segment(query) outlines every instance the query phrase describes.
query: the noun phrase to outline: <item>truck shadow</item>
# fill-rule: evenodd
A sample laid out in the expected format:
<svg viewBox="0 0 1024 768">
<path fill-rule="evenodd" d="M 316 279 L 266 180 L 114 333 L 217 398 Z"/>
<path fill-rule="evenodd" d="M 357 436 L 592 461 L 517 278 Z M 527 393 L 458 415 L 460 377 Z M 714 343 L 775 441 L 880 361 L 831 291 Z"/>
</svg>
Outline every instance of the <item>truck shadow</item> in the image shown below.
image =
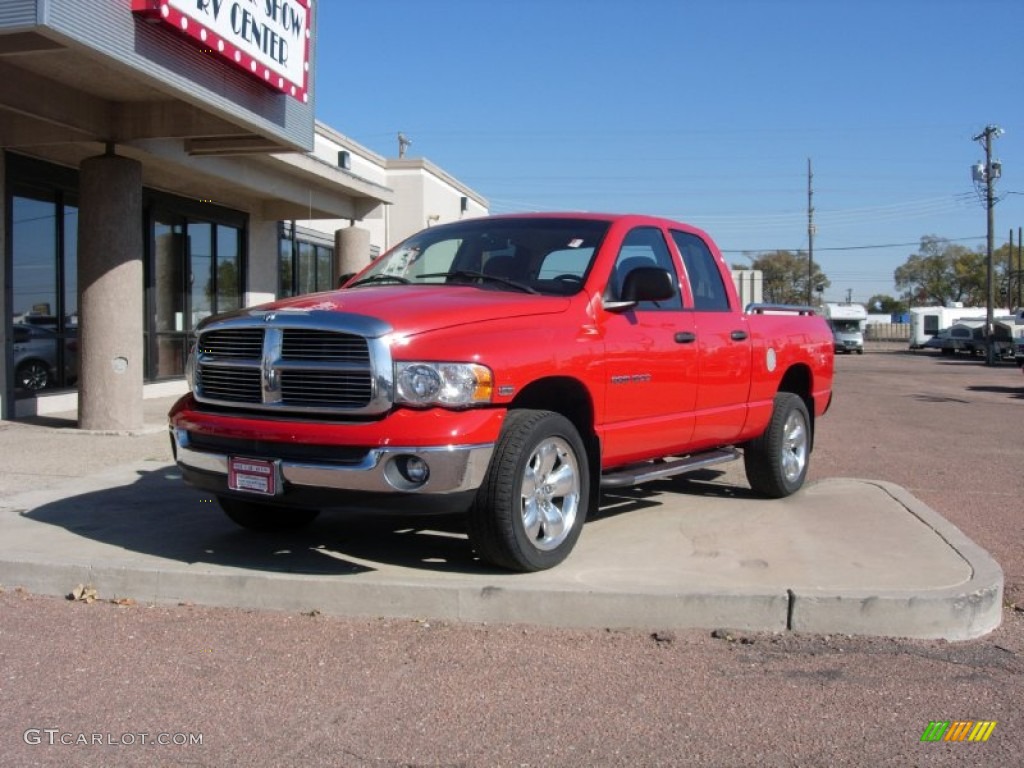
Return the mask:
<svg viewBox="0 0 1024 768">
<path fill-rule="evenodd" d="M 79 555 L 90 564 L 112 563 L 151 570 L 165 560 L 169 569 L 177 570 L 181 565 L 222 567 L 279 573 L 337 576 L 356 575 L 389 567 L 441 572 L 514 575 L 481 563 L 470 547 L 461 515 L 374 514 L 340 510 L 326 510 L 310 525 L 295 532 L 267 534 L 241 529 L 225 516 L 213 496 L 185 485 L 175 467 L 161 464 L 152 470 L 139 470 L 133 483 L 60 499 L 20 513 L 23 518 L 57 528 L 104 546 L 95 548 L 83 543 Z M 663 497 L 684 494 L 745 497 L 752 495 L 748 489 L 715 483 L 718 472 L 708 470 L 685 479 L 671 479 L 602 494 L 600 507 L 587 523 L 662 505 Z M 45 529 L 32 536 L 36 542 L 49 535 Z M 68 548 L 66 540 L 53 548 Z"/>
<path fill-rule="evenodd" d="M 970 391 L 998 394 L 1005 394 L 1015 399 L 1024 399 L 1024 385 L 1015 387 L 993 386 L 970 386 L 966 389 Z"/>
</svg>

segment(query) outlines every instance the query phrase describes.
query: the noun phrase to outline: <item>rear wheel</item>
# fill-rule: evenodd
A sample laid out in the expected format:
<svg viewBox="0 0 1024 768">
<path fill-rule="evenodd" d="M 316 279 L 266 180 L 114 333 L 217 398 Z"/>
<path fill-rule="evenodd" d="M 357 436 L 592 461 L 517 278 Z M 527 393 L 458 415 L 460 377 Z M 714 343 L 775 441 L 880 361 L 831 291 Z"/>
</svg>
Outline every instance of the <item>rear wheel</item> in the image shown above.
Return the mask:
<svg viewBox="0 0 1024 768">
<path fill-rule="evenodd" d="M 585 449 L 577 430 L 568 419 L 551 411 L 518 410 L 509 412 L 484 482 L 469 513 L 467 526 L 471 542 L 482 559 L 497 566 L 524 572 L 544 570 L 562 562 L 574 547 L 581 531 L 589 504 L 589 465 Z"/>
<path fill-rule="evenodd" d="M 768 426 L 763 434 L 746 445 L 744 452 L 744 463 L 748 481 L 754 490 L 772 498 L 781 498 L 792 494 L 801 488 L 806 477 L 811 443 L 810 420 L 806 406 L 800 397 L 791 393 L 781 392 L 775 396 L 772 416 Z"/>
<path fill-rule="evenodd" d="M 311 509 L 293 508 L 277 505 L 249 501 L 226 496 L 218 496 L 217 500 L 224 512 L 233 522 L 246 529 L 264 532 L 280 532 L 300 529 L 313 521 L 319 515 L 319 510 Z"/>
</svg>

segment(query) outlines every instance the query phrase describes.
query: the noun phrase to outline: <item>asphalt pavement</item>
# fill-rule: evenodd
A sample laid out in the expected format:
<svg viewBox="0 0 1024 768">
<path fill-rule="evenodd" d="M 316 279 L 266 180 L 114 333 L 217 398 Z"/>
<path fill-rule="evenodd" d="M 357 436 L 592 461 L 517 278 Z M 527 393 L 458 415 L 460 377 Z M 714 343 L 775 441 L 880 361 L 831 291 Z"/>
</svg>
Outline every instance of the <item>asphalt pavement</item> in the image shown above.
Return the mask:
<svg viewBox="0 0 1024 768">
<path fill-rule="evenodd" d="M 76 428 L 74 412 L 0 424 L 0 527 L 0 584 L 40 594 L 66 595 L 78 584 L 91 585 L 102 598 L 322 613 L 338 616 L 404 618 L 576 628 L 596 627 L 633 629 L 716 628 L 963 640 L 987 634 L 1000 624 L 1004 574 L 995 560 L 951 523 L 898 484 L 878 480 L 829 477 L 818 480 L 787 500 L 766 500 L 751 494 L 738 465 L 603 495 L 599 514 L 588 522 L 571 558 L 553 570 L 532 574 L 511 574 L 487 568 L 475 560 L 456 518 L 381 517 L 331 512 L 302 532 L 268 537 L 239 529 L 222 514 L 213 498 L 185 485 L 172 462 L 164 417 L 174 398 L 146 400 L 146 428 L 134 434 L 85 433 Z"/>
</svg>

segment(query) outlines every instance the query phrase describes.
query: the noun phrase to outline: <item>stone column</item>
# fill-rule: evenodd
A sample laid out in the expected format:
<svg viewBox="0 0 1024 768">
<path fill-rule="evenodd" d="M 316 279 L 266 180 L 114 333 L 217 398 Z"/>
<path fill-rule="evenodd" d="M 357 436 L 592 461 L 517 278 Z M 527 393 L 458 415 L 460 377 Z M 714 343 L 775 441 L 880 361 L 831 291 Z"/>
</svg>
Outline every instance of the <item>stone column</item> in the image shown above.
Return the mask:
<svg viewBox="0 0 1024 768">
<path fill-rule="evenodd" d="M 141 163 L 109 153 L 83 160 L 80 169 L 78 252 L 79 300 L 79 427 L 83 429 L 122 431 L 140 429 L 143 425 L 143 239 Z"/>
<path fill-rule="evenodd" d="M 337 276 L 360 271 L 368 265 L 370 260 L 370 231 L 355 226 L 336 230 L 335 235 L 335 270 Z"/>
</svg>

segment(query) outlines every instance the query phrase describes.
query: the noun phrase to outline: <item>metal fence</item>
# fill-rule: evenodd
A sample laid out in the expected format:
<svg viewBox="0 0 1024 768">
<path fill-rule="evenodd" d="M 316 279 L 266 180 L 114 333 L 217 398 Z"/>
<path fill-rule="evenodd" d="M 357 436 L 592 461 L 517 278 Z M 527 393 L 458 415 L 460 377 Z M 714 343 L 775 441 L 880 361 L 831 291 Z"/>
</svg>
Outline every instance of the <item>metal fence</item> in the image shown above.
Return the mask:
<svg viewBox="0 0 1024 768">
<path fill-rule="evenodd" d="M 909 341 L 910 337 L 910 323 L 872 323 L 866 325 L 864 334 L 865 340 L 872 341 Z"/>
</svg>

